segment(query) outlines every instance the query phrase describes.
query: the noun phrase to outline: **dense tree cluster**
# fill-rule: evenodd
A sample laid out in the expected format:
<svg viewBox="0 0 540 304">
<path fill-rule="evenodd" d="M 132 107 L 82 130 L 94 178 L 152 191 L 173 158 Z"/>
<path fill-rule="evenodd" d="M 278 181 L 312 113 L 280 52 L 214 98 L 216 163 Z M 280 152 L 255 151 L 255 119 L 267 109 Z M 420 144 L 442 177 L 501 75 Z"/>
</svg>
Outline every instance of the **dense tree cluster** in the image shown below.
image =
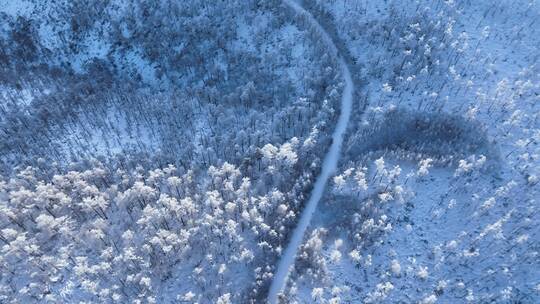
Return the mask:
<svg viewBox="0 0 540 304">
<path fill-rule="evenodd" d="M 0 12 L 3 22 L 0 31 L 2 70 L 0 106 L 1 237 L 2 301 L 11 302 L 178 302 L 254 302 L 264 297 L 278 257 L 298 216 L 319 167 L 338 113 L 342 86 L 336 62 L 323 47 L 311 42 L 320 38 L 309 26 L 301 22 L 278 1 L 190 1 L 123 2 L 119 1 L 30 1 L 31 9 L 16 16 Z"/>
<path fill-rule="evenodd" d="M 303 200 L 303 194 L 309 183 L 309 175 L 297 181 L 292 189 L 284 185 L 290 181 L 281 176 L 281 171 L 294 166 L 297 161 L 293 146 L 288 144 L 272 153 L 273 147 L 265 147 L 263 166 L 268 173 L 257 180 L 252 180 L 233 164 L 225 163 L 219 167 L 210 166 L 207 171 L 180 170 L 171 165 L 163 168 L 147 171 L 141 167 L 131 170 L 118 169 L 112 170 L 95 160 L 89 169 L 63 172 L 44 163 L 40 168 L 28 167 L 0 184 L 1 266 L 3 275 L 1 281 L 3 302 L 19 301 L 28 302 L 75 302 L 82 301 L 115 302 L 138 301 L 145 303 L 190 299 L 194 301 L 211 302 L 227 293 L 234 302 L 246 302 L 257 299 L 268 284 L 275 259 L 297 215 L 296 210 Z"/>
<path fill-rule="evenodd" d="M 117 155 L 138 161 L 150 159 L 160 165 L 172 163 L 186 168 L 194 164 L 207 166 L 224 162 L 251 164 L 258 158 L 257 150 L 267 144 L 279 145 L 296 136 L 300 141 L 309 140 L 322 152 L 327 143 L 325 137 L 334 121 L 341 89 L 336 64 L 323 48 L 309 43 L 310 38 L 317 38 L 308 28 L 300 29 L 293 25 L 295 17 L 279 3 L 224 1 L 209 3 L 202 1 L 180 3 L 172 1 L 136 2 L 122 5 L 114 1 L 96 1 L 54 2 L 46 6 L 50 15 L 39 14 L 42 3 L 34 0 L 35 10 L 28 16 L 1 15 L 8 21 L 3 42 L 6 74 L 15 72 L 20 75 L 4 80 L 0 106 L 1 170 L 8 173 L 15 165 L 30 164 L 38 157 L 61 162 L 104 156 L 111 159 Z M 36 25 L 38 21 L 54 29 L 49 37 Z M 33 52 L 37 56 L 27 60 L 19 56 L 19 52 Z M 87 50 L 107 47 L 106 57 Z M 247 26 L 256 21 L 267 23 L 267 28 Z M 44 56 L 48 52 L 53 52 L 57 59 Z M 139 59 L 133 60 L 131 52 L 137 52 Z M 69 65 L 80 61 L 81 67 Z M 303 47 L 297 48 L 299 40 Z"/>
</svg>

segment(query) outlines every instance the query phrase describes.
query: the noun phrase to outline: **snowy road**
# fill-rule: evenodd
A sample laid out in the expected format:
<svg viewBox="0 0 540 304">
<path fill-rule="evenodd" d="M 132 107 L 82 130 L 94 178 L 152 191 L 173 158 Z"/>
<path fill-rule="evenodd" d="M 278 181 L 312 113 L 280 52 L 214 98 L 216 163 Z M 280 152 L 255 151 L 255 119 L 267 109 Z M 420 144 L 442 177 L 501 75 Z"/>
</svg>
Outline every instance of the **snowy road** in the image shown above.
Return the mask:
<svg viewBox="0 0 540 304">
<path fill-rule="evenodd" d="M 341 112 L 336 127 L 332 136 L 333 140 L 332 144 L 323 162 L 321 172 L 316 181 L 314 187 L 296 228 L 293 232 L 291 239 L 280 260 L 271 285 L 268 296 L 268 302 L 271 304 L 277 303 L 279 294 L 284 288 L 288 278 L 290 270 L 294 263 L 297 252 L 317 205 L 323 194 L 328 180 L 336 169 L 341 153 L 341 149 L 344 135 L 351 115 L 354 86 L 349 68 L 340 54 L 336 45 L 329 34 L 319 23 L 314 16 L 293 0 L 284 0 L 284 2 L 299 14 L 306 16 L 308 20 L 319 34 L 328 48 L 331 54 L 337 58 L 343 74 L 345 83 L 341 104 Z"/>
</svg>

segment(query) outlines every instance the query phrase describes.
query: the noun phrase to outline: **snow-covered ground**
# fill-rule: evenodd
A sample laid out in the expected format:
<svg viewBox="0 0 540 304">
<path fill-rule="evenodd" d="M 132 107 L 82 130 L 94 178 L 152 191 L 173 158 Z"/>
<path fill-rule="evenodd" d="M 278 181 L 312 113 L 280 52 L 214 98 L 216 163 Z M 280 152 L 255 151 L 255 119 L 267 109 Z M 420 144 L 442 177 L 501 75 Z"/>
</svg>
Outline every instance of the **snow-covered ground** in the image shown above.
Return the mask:
<svg viewBox="0 0 540 304">
<path fill-rule="evenodd" d="M 4 0 L 0 9 L 0 13 L 5 13 L 12 16 L 29 16 L 32 11 L 34 7 L 30 1 L 18 0 Z"/>
<path fill-rule="evenodd" d="M 3 0 L 0 5 L 0 273 L 0 303 L 83 302 L 116 303 L 391 303 L 540 303 L 540 181 L 540 3 L 536 0 L 495 1 L 481 0 L 409 0 L 363 1 L 339 0 L 205 1 Z"/>
<path fill-rule="evenodd" d="M 504 2 L 494 6 L 484 1 L 359 2 L 355 5 L 347 1 L 307 1 L 310 9 L 333 24 L 362 68 L 370 105 L 365 116 L 354 115 L 355 126 L 346 142 L 346 153 L 340 165 L 340 174 L 334 178 L 334 190 L 325 195 L 300 251 L 293 277 L 287 288 L 287 301 L 300 303 L 385 302 L 453 303 L 458 302 L 537 302 L 540 297 L 539 251 L 538 174 L 540 169 L 539 146 L 539 106 L 540 76 L 538 62 L 538 27 L 533 27 L 540 11 L 537 1 Z M 407 121 L 392 123 L 385 127 L 385 116 L 403 112 L 418 113 L 429 118 L 412 118 L 417 126 L 410 129 Z M 399 176 L 392 182 L 385 182 L 375 160 Z M 463 139 L 446 141 L 436 125 L 444 122 L 448 133 Z M 427 130 L 425 139 L 436 140 L 438 147 L 417 137 Z M 475 126 L 464 134 L 468 124 Z M 464 119 L 447 118 L 456 114 Z"/>
</svg>

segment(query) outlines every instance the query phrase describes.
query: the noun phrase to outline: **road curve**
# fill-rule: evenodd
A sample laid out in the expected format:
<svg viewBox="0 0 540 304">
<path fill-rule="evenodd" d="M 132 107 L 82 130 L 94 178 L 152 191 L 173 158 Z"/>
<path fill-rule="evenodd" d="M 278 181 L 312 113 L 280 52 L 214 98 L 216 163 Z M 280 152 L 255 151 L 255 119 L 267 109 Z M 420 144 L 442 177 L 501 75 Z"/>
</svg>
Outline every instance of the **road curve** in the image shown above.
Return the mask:
<svg viewBox="0 0 540 304">
<path fill-rule="evenodd" d="M 337 59 L 343 75 L 345 84 L 341 102 L 341 110 L 336 127 L 332 136 L 333 141 L 323 161 L 321 171 L 315 182 L 314 186 L 309 199 L 303 211 L 297 226 L 294 231 L 287 247 L 283 253 L 277 267 L 268 295 L 268 303 L 273 304 L 277 304 L 279 294 L 281 293 L 287 281 L 291 268 L 294 264 L 296 255 L 306 230 L 309 225 L 315 210 L 324 192 L 328 180 L 335 171 L 340 157 L 343 140 L 351 114 L 352 108 L 354 89 L 354 85 L 349 68 L 333 40 L 326 30 L 322 27 L 312 14 L 306 10 L 299 4 L 293 0 L 284 0 L 284 3 L 290 7 L 297 13 L 306 17 L 313 27 L 321 37 L 326 45 L 331 55 Z"/>
</svg>

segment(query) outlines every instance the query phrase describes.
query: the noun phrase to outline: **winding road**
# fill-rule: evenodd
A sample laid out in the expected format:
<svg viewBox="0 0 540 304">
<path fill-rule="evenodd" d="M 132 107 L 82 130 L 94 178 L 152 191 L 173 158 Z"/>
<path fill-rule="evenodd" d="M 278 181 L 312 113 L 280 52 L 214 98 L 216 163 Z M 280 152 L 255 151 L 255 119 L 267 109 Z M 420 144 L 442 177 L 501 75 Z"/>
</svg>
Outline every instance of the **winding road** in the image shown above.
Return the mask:
<svg viewBox="0 0 540 304">
<path fill-rule="evenodd" d="M 284 0 L 284 3 L 293 9 L 297 14 L 305 16 L 314 29 L 321 37 L 328 48 L 329 52 L 337 59 L 343 75 L 345 83 L 341 104 L 341 110 L 336 127 L 332 136 L 333 141 L 328 152 L 325 157 L 323 162 L 321 171 L 315 182 L 312 192 L 288 245 L 282 255 L 273 278 L 267 299 L 269 304 L 277 304 L 279 295 L 285 286 L 292 266 L 293 266 L 298 249 L 303 239 L 305 232 L 311 221 L 313 215 L 318 203 L 322 197 L 328 180 L 337 168 L 337 165 L 340 157 L 343 140 L 351 114 L 353 101 L 354 85 L 349 68 L 330 35 L 319 23 L 311 13 L 306 10 L 299 4 L 293 0 Z"/>
</svg>

